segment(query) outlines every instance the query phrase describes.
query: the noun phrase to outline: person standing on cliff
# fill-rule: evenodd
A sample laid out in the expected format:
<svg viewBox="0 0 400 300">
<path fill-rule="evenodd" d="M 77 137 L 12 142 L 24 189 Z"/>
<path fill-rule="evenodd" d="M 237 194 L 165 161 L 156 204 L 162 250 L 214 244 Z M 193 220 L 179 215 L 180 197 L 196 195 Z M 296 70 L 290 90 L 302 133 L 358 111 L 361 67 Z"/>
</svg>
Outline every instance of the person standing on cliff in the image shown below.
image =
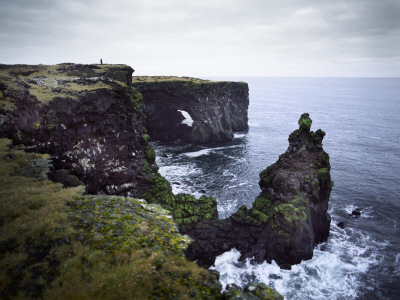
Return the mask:
<svg viewBox="0 0 400 300">
<path fill-rule="evenodd" d="M 101 60 L 100 58 L 100 63 L 103 64 L 102 58 Z"/>
</svg>

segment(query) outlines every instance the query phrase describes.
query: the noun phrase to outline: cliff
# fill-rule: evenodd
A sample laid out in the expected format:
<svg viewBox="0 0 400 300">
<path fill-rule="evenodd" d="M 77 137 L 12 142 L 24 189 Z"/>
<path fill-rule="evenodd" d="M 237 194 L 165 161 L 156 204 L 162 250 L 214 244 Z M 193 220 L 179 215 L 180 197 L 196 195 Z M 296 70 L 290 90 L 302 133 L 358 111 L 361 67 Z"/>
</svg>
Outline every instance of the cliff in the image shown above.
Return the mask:
<svg viewBox="0 0 400 300">
<path fill-rule="evenodd" d="M 171 142 L 179 139 L 196 143 L 215 142 L 231 140 L 235 131 L 248 130 L 248 114 L 249 96 L 247 83 L 241 82 L 210 81 L 191 78 L 169 77 L 135 77 L 133 79 L 133 86 L 138 89 L 143 96 L 144 110 L 147 116 L 145 123 L 146 128 L 153 139 Z"/>
<path fill-rule="evenodd" d="M 327 240 L 331 219 L 327 211 L 330 194 L 333 184 L 330 177 L 330 170 L 329 155 L 322 149 L 322 141 L 325 134 L 322 130 L 310 131 L 312 121 L 307 114 L 303 114 L 299 120 L 299 128 L 289 136 L 289 145 L 287 151 L 279 157 L 278 161 L 260 173 L 260 183 L 261 193 L 255 200 L 251 208 L 243 206 L 229 218 L 221 220 L 211 220 L 197 224 L 184 231 L 196 240 L 187 248 L 187 256 L 206 266 L 212 265 L 215 257 L 232 248 L 238 249 L 242 253 L 242 258 L 253 257 L 258 262 L 275 260 L 281 267 L 287 268 L 304 260 L 312 258 L 314 245 Z"/>
<path fill-rule="evenodd" d="M 143 171 L 144 158 L 149 157 L 151 168 L 156 169 L 146 148 L 148 143 L 144 136 L 146 132 L 143 123 L 141 95 L 131 87 L 130 77 L 134 69 L 121 65 L 84 65 L 62 64 L 54 66 L 8 66 L 4 65 L 0 66 L 0 135 L 12 139 L 15 143 L 33 146 L 36 152 L 48 153 L 53 158 L 55 170 L 67 170 L 73 175 L 78 177 L 86 186 L 89 193 L 120 194 L 138 196 L 149 186 L 140 175 Z"/>
<path fill-rule="evenodd" d="M 189 240 L 177 231 L 177 224 L 181 230 L 191 228 L 200 222 L 217 220 L 216 199 L 204 196 L 198 199 L 186 194 L 173 195 L 169 184 L 159 173 L 144 122 L 142 95 L 131 85 L 132 68 L 124 65 L 87 65 L 62 64 L 54 66 L 0 65 L 0 137 L 8 138 L 0 140 L 1 201 L 0 228 L 1 298 L 27 297 L 62 298 L 154 298 L 171 299 L 182 298 L 231 299 L 229 295 L 221 295 L 217 275 L 201 268 L 186 259 L 182 254 Z M 255 292 L 276 298 L 280 297 L 264 285 L 258 285 L 244 293 L 256 298 Z M 63 185 L 47 180 L 47 176 Z"/>
</svg>

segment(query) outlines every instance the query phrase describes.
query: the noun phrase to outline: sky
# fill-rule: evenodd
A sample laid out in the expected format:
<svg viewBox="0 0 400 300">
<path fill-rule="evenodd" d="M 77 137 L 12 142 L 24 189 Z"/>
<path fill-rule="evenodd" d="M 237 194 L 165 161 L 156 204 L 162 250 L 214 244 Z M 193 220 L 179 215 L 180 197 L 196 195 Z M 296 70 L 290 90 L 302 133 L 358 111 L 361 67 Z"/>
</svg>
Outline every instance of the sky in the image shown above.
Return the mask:
<svg viewBox="0 0 400 300">
<path fill-rule="evenodd" d="M 102 62 L 127 64 L 135 69 L 135 75 L 218 76 L 281 76 L 400 77 L 400 0 L 193 0 L 0 0 L 0 64 L 54 64 L 68 62 L 89 64 Z"/>
</svg>

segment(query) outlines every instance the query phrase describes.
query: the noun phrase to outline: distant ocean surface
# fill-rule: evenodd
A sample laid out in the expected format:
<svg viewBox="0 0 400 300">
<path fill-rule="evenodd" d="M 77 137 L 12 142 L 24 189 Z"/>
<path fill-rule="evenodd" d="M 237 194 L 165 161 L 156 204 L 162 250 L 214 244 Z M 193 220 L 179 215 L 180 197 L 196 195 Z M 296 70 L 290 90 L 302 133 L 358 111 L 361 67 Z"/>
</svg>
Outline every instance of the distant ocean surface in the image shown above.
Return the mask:
<svg viewBox="0 0 400 300">
<path fill-rule="evenodd" d="M 236 78 L 211 78 L 209 79 L 243 81 L 248 82 L 250 91 L 249 122 L 249 131 L 235 134 L 235 138 L 232 142 L 199 146 L 176 143 L 172 145 L 154 143 L 158 156 L 157 161 L 161 172 L 172 184 L 175 193 L 184 192 L 198 196 L 204 193 L 217 198 L 220 218 L 227 217 L 244 204 L 249 207 L 259 193 L 259 173 L 277 160 L 279 155 L 287 150 L 289 134 L 298 128 L 297 121 L 302 113 L 307 112 L 313 121 L 312 130 L 323 129 L 326 133 L 323 144 L 325 150 L 330 155 L 332 179 L 335 183 L 329 203 L 329 211 L 332 217 L 331 232 L 328 241 L 315 248 L 313 259 L 305 261 L 289 270 L 282 270 L 274 263 L 251 264 L 249 260 L 238 263 L 239 253 L 235 248 L 218 257 L 213 267 L 219 271 L 222 284 L 234 283 L 244 286 L 248 281 L 263 282 L 273 287 L 288 299 L 400 299 L 400 78 Z M 354 208 L 360 208 L 362 215 L 358 218 L 349 216 Z M 338 222 L 345 222 L 344 230 L 337 226 Z"/>
</svg>

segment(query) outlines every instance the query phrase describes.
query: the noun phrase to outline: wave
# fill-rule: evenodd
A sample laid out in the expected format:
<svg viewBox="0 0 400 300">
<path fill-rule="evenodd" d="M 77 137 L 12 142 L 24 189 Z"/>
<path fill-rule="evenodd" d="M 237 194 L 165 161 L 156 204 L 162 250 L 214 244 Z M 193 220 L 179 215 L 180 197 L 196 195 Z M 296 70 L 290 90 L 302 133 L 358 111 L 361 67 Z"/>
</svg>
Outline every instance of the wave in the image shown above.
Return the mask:
<svg viewBox="0 0 400 300">
<path fill-rule="evenodd" d="M 254 263 L 249 259 L 239 262 L 240 252 L 234 249 L 224 253 L 216 258 L 215 263 L 211 268 L 217 270 L 220 274 L 220 279 L 224 290 L 228 284 L 234 283 L 242 287 L 252 281 L 262 282 L 274 288 L 287 299 L 355 299 L 361 296 L 361 292 L 367 288 L 363 277 L 372 267 L 380 264 L 381 260 L 379 253 L 388 243 L 379 243 L 371 240 L 369 236 L 341 229 L 333 225 L 330 241 L 319 245 L 314 251 L 314 255 L 312 259 L 293 266 L 291 270 L 282 270 L 273 260 L 271 264 L 264 262 L 260 264 Z M 359 237 L 354 240 L 355 234 Z M 400 260 L 400 256 L 395 258 Z"/>
<path fill-rule="evenodd" d="M 199 157 L 199 156 L 208 155 L 213 152 L 218 151 L 226 150 L 227 149 L 237 148 L 240 146 L 234 145 L 232 146 L 218 147 L 212 148 L 208 148 L 202 149 L 197 151 L 189 152 L 182 153 L 182 155 L 192 158 Z"/>
<path fill-rule="evenodd" d="M 246 136 L 248 134 L 242 133 L 234 133 L 234 138 L 242 138 Z"/>
</svg>

